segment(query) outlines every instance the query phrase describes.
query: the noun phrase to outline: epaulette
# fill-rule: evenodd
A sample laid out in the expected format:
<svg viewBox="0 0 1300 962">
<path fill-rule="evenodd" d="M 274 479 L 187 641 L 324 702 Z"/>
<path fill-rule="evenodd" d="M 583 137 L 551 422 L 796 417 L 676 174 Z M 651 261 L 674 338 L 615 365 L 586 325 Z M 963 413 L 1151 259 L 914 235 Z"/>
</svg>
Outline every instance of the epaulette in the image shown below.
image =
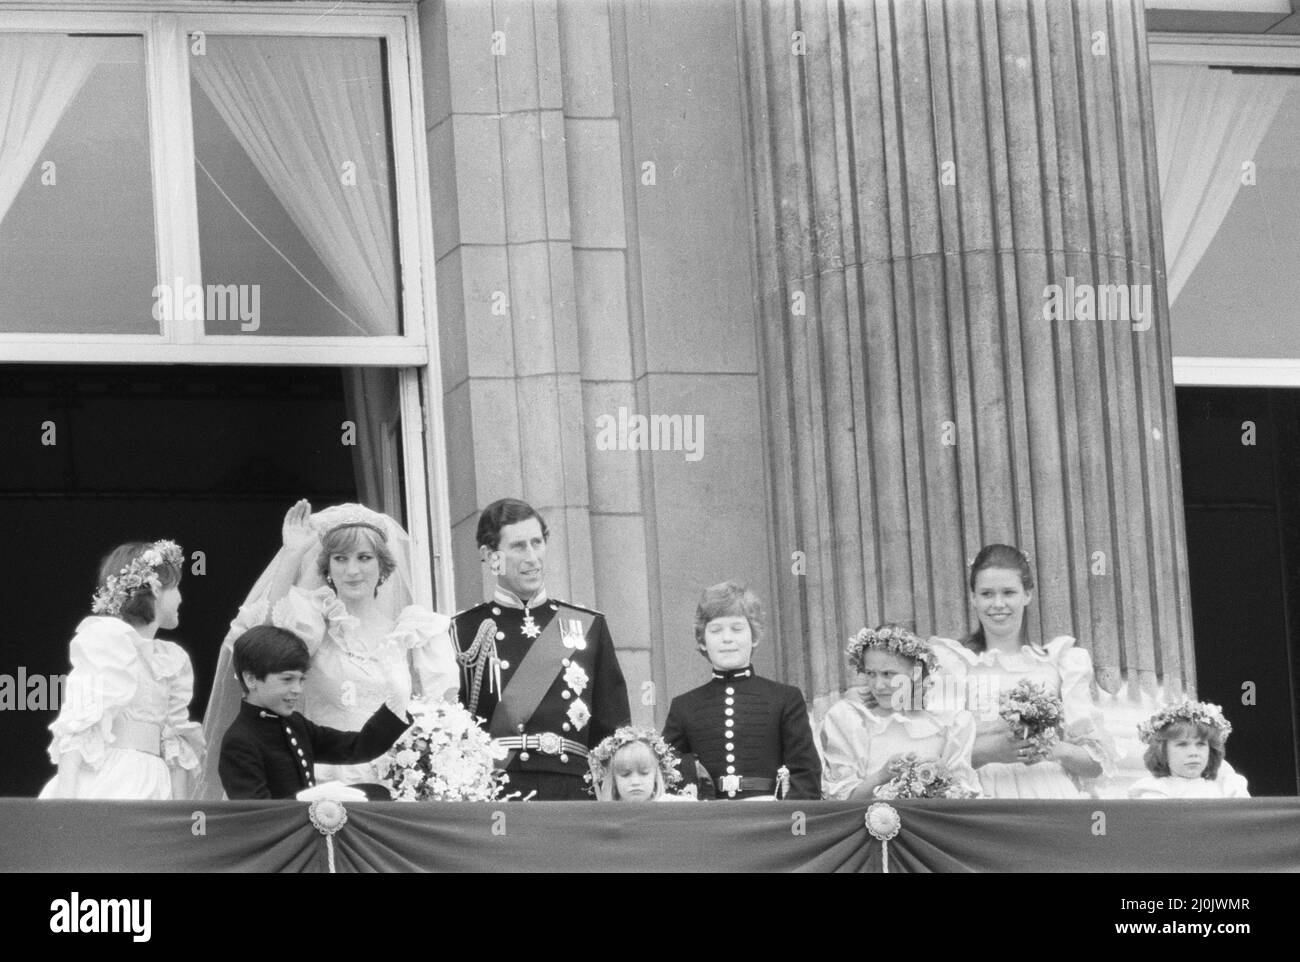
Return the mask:
<svg viewBox="0 0 1300 962">
<path fill-rule="evenodd" d="M 581 605 L 568 601 L 556 598 L 551 598 L 550 601 L 555 604 L 587 612 L 591 614 L 603 617 L 603 613 L 591 607 Z"/>
<path fill-rule="evenodd" d="M 457 612 L 452 616 L 453 620 L 478 609 L 490 607 L 492 603 L 489 601 L 484 601 L 477 604 L 461 610 Z"/>
</svg>

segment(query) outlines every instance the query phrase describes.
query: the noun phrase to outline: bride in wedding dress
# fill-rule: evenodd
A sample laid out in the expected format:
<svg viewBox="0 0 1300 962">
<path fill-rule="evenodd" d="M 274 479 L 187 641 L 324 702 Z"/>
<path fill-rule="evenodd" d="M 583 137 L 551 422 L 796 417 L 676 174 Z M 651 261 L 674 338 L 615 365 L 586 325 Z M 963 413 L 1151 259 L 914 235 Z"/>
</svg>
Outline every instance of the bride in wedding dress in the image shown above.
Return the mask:
<svg viewBox="0 0 1300 962">
<path fill-rule="evenodd" d="M 270 623 L 294 632 L 306 643 L 312 659 L 300 703 L 300 712 L 312 722 L 342 730 L 358 730 L 385 699 L 383 657 L 405 658 L 412 675 L 412 693 L 430 698 L 454 697 L 460 677 L 446 616 L 411 602 L 409 536 L 391 517 L 355 504 L 337 505 L 312 514 L 310 504 L 303 499 L 287 511 L 282 529 L 283 546 L 242 605 L 223 644 L 204 728 L 210 744 L 218 745 L 239 708 L 240 690 L 231 665 L 233 641 L 249 628 Z M 373 763 L 346 766 L 316 765 L 316 782 L 378 782 Z M 213 776 L 205 779 L 198 797 L 221 798 L 220 785 Z"/>
</svg>

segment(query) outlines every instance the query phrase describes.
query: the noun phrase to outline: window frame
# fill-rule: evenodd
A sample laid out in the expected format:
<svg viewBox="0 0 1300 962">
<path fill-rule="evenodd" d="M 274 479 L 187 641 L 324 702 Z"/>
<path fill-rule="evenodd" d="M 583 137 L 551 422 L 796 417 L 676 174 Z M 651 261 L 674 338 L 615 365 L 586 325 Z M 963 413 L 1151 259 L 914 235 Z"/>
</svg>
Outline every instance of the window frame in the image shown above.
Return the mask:
<svg viewBox="0 0 1300 962">
<path fill-rule="evenodd" d="M 10 10 L 11 4 L 0 5 L 0 33 L 137 33 L 143 35 L 155 227 L 157 284 L 170 285 L 177 279 L 202 285 L 188 57 L 191 37 L 200 30 L 208 35 L 341 36 L 381 38 L 386 44 L 399 272 L 399 294 L 404 333 L 369 337 L 341 336 L 209 335 L 198 320 L 160 321 L 160 334 L 0 333 L 0 359 L 17 362 L 235 364 L 422 367 L 436 358 L 436 304 L 427 161 L 423 133 L 422 82 L 414 8 L 389 4 L 283 4 L 175 3 L 168 10 L 142 9 L 139 3 L 61 5 L 57 8 Z"/>
<path fill-rule="evenodd" d="M 439 352 L 435 260 L 417 14 L 413 2 L 284 2 L 259 4 L 178 0 L 159 10 L 159 3 L 122 0 L 67 0 L 59 3 L 0 0 L 0 32 L 140 33 L 144 37 L 158 276 L 160 285 L 180 275 L 201 283 L 187 41 L 190 33 L 207 23 L 209 33 L 383 37 L 387 45 L 390 116 L 404 334 L 396 336 L 358 337 L 205 336 L 201 322 L 176 323 L 158 335 L 0 333 L 0 363 L 136 363 L 290 365 L 399 368 L 399 406 L 407 530 L 412 540 L 413 601 L 432 608 L 435 584 L 439 609 L 455 611 L 450 510 Z"/>
</svg>

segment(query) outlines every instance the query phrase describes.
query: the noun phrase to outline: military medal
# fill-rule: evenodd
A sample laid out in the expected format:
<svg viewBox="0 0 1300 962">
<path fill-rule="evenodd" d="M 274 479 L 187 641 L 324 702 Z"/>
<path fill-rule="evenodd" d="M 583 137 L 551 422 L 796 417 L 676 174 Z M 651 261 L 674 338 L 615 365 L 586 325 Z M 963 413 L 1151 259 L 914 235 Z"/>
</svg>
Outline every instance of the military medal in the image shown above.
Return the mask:
<svg viewBox="0 0 1300 962">
<path fill-rule="evenodd" d="M 560 623 L 562 642 L 565 647 L 569 649 L 585 650 L 586 642 L 582 623 L 580 619 L 563 619 Z"/>
<path fill-rule="evenodd" d="M 540 634 L 541 630 L 534 620 L 532 616 L 531 610 L 526 607 L 524 608 L 525 614 L 522 630 L 522 634 L 529 639 L 536 639 Z"/>
</svg>

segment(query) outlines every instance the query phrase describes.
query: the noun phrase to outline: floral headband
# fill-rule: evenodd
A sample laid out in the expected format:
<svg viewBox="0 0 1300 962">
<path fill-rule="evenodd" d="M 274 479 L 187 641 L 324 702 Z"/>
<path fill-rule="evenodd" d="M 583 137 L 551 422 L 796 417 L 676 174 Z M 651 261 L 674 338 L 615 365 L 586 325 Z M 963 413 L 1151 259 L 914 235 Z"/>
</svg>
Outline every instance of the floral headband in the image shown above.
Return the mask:
<svg viewBox="0 0 1300 962">
<path fill-rule="evenodd" d="M 150 588 L 160 592 L 162 586 L 156 570 L 164 564 L 179 569 L 184 566 L 184 555 L 180 546 L 170 540 L 160 540 L 144 550 L 116 575 L 107 577 L 105 585 L 99 588 L 93 595 L 92 613 L 102 615 L 119 616 L 124 605 L 133 595 Z"/>
<path fill-rule="evenodd" d="M 609 778 L 613 759 L 619 750 L 632 743 L 641 742 L 651 749 L 657 760 L 666 788 L 672 788 L 683 779 L 677 767 L 679 760 L 677 754 L 660 735 L 651 729 L 624 726 L 616 730 L 614 734 L 605 738 L 591 751 L 588 758 L 589 772 L 583 776 L 591 790 Z"/>
<path fill-rule="evenodd" d="M 1206 702 L 1199 702 L 1185 699 L 1180 702 L 1163 708 L 1147 721 L 1138 725 L 1139 738 L 1143 743 L 1150 744 L 1162 730 L 1171 725 L 1181 723 L 1188 723 L 1207 726 L 1214 730 L 1221 740 L 1226 740 L 1232 730 L 1232 726 L 1223 715 L 1220 706 Z"/>
<path fill-rule="evenodd" d="M 929 673 L 938 669 L 938 661 L 931 646 L 910 631 L 898 625 L 886 625 L 876 629 L 863 628 L 851 639 L 846 651 L 850 665 L 860 673 L 865 671 L 865 651 L 870 650 L 881 650 L 923 663 Z"/>
</svg>

